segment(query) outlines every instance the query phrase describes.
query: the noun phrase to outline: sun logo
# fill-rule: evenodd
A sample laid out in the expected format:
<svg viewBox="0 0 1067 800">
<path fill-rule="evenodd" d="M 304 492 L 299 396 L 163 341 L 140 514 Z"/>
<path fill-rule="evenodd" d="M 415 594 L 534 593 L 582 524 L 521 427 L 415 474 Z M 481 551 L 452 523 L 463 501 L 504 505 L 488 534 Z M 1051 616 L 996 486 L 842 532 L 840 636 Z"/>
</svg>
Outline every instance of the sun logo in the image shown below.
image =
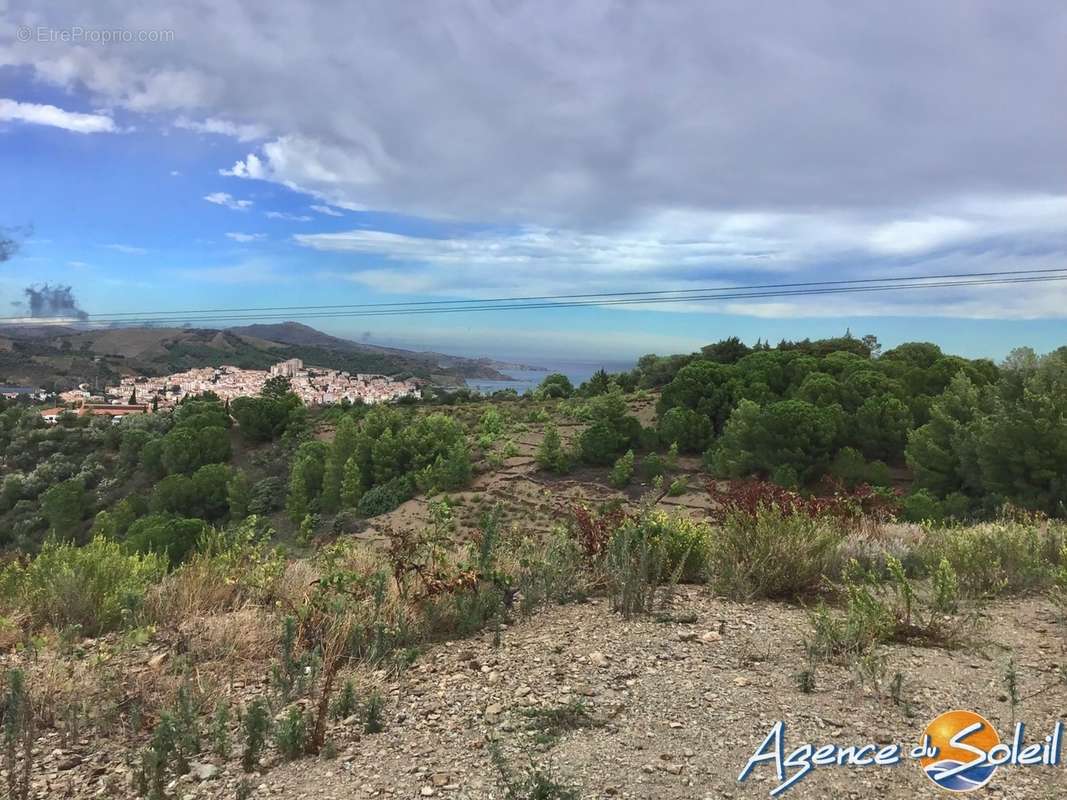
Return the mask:
<svg viewBox="0 0 1067 800">
<path fill-rule="evenodd" d="M 938 787 L 955 792 L 969 792 L 980 788 L 989 783 L 998 765 L 989 759 L 990 751 L 1000 744 L 1000 738 L 993 726 L 983 717 L 971 711 L 954 710 L 942 714 L 930 722 L 925 730 L 922 744 L 926 747 L 926 755 L 919 759 L 925 773 Z"/>
</svg>

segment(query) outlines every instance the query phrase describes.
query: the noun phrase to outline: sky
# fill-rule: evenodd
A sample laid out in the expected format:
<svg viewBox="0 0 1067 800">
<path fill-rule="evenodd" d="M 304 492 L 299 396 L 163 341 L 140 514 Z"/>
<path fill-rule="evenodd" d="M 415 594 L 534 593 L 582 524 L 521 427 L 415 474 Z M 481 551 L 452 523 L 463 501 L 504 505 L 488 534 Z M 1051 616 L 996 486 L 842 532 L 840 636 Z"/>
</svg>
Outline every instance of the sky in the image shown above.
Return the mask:
<svg viewBox="0 0 1067 800">
<path fill-rule="evenodd" d="M 0 316 L 107 316 L 122 312 L 370 303 L 652 290 L 1067 267 L 1067 6 L 1058 0 L 766 4 L 696 0 L 669 3 L 541 0 L 271 3 L 229 0 L 130 3 L 0 0 L 0 223 L 21 245 L 0 271 Z M 686 352 L 725 336 L 771 339 L 874 333 L 886 344 L 929 339 L 960 355 L 1000 357 L 1019 344 L 1046 351 L 1067 343 L 1067 281 L 1038 284 L 598 308 L 306 320 L 330 333 L 380 343 L 509 358 L 620 360 L 651 352 Z"/>
</svg>

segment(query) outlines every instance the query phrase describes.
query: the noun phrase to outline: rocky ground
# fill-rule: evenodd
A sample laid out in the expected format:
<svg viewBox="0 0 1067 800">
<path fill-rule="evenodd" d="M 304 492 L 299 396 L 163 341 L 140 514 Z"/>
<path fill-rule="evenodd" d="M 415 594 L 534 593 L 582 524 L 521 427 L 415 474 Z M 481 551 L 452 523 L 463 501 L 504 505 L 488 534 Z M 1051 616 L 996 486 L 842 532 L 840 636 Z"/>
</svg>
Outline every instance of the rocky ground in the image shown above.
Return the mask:
<svg viewBox="0 0 1067 800">
<path fill-rule="evenodd" d="M 1041 600 L 1002 602 L 983 623 L 976 648 L 953 652 L 907 647 L 892 648 L 880 691 L 847 666 L 820 666 L 813 693 L 801 693 L 795 674 L 806 666 L 803 643 L 808 630 L 805 610 L 778 604 L 740 604 L 723 601 L 698 588 L 682 588 L 672 600 L 671 621 L 622 620 L 600 600 L 547 610 L 504 630 L 497 646 L 491 633 L 429 648 L 400 676 L 377 676 L 387 697 L 384 732 L 366 735 L 352 721 L 336 723 L 329 733 L 337 755 L 282 764 L 273 759 L 250 777 L 253 798 L 326 800 L 379 797 L 503 798 L 491 752 L 494 742 L 517 773 L 535 765 L 558 782 L 576 787 L 581 797 L 646 798 L 742 798 L 767 796 L 776 783 L 772 768 L 761 765 L 744 784 L 737 776 L 777 719 L 787 723 L 787 750 L 800 744 L 917 743 L 928 720 L 953 708 L 971 709 L 988 717 L 1006 739 L 1012 721 L 1004 677 L 1010 657 L 1015 660 L 1022 702 L 1015 713 L 1038 739 L 1065 715 L 1067 689 L 1059 675 L 1064 659 L 1064 631 L 1052 606 Z M 62 746 L 51 731 L 41 743 L 38 797 L 129 797 L 129 770 L 118 755 L 85 738 Z M 939 797 L 947 794 L 930 783 L 915 763 L 907 759 L 893 768 L 819 768 L 783 796 L 800 798 Z M 983 796 L 1003 798 L 1059 798 L 1067 795 L 1067 766 L 1053 767 L 1001 767 Z M 173 788 L 180 798 L 235 798 L 242 773 L 236 761 L 203 760 Z M 557 735 L 542 730 L 549 711 L 576 708 Z M 899 672 L 904 679 L 900 705 L 891 698 L 891 678 Z"/>
</svg>

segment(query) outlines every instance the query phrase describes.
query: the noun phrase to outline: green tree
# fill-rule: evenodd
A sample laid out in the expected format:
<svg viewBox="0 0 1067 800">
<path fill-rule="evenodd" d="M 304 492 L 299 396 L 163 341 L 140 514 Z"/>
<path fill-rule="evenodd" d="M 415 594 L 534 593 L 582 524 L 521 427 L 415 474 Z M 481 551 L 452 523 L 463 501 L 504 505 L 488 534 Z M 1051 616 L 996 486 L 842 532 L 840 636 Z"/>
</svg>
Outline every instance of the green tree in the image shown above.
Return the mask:
<svg viewBox="0 0 1067 800">
<path fill-rule="evenodd" d="M 709 419 L 716 434 L 720 433 L 734 406 L 738 372 L 735 366 L 700 360 L 682 367 L 668 385 L 664 387 L 657 409 L 660 418 L 673 408 L 682 407 L 690 409 L 705 416 Z"/>
<path fill-rule="evenodd" d="M 357 456 L 353 455 L 345 464 L 343 474 L 340 495 L 341 507 L 346 509 L 355 508 L 359 503 L 364 491 L 363 474 Z"/>
<path fill-rule="evenodd" d="M 359 440 L 358 429 L 353 417 L 345 415 L 339 422 L 326 459 L 320 508 L 325 513 L 335 513 L 341 506 L 341 495 L 345 465 L 354 454 Z"/>
<path fill-rule="evenodd" d="M 535 457 L 536 462 L 540 468 L 559 474 L 564 474 L 570 470 L 570 460 L 563 448 L 558 429 L 554 423 L 550 421 L 545 425 L 543 439 L 536 452 Z"/>
<path fill-rule="evenodd" d="M 977 494 L 983 489 L 977 461 L 976 442 L 977 427 L 983 414 L 983 405 L 979 391 L 965 374 L 960 373 L 954 378 L 944 393 L 931 405 L 929 421 L 909 434 L 905 453 L 907 464 L 913 470 L 916 487 L 929 490 L 941 496 L 957 491 Z"/>
<path fill-rule="evenodd" d="M 157 553 L 166 556 L 172 565 L 182 562 L 197 546 L 208 526 L 202 520 L 190 519 L 167 513 L 156 513 L 136 520 L 127 531 L 126 545 L 131 551 L 141 553 Z"/>
<path fill-rule="evenodd" d="M 287 513 L 295 524 L 299 524 L 307 514 L 313 510 L 322 489 L 327 448 L 326 444 L 320 441 L 309 441 L 301 445 L 294 456 L 291 467 L 286 506 Z"/>
<path fill-rule="evenodd" d="M 701 350 L 703 357 L 713 362 L 725 364 L 733 364 L 753 351 L 737 337 L 733 336 L 705 346 Z"/>
<path fill-rule="evenodd" d="M 251 483 L 246 473 L 242 469 L 236 469 L 233 473 L 227 485 L 227 500 L 231 519 L 240 520 L 248 516 L 252 495 Z"/>
<path fill-rule="evenodd" d="M 66 539 L 75 535 L 89 510 L 89 498 L 84 485 L 80 479 L 69 479 L 51 487 L 42 494 L 40 503 L 41 511 L 49 523 L 51 531 L 60 539 Z"/>
<path fill-rule="evenodd" d="M 911 411 L 901 400 L 889 395 L 869 397 L 856 411 L 849 423 L 851 443 L 859 448 L 867 458 L 897 461 L 903 456 L 908 434 L 911 429 L 912 421 Z"/>
<path fill-rule="evenodd" d="M 669 410 L 659 419 L 658 430 L 660 438 L 663 443 L 677 444 L 680 452 L 703 452 L 710 443 L 713 436 L 712 424 L 709 418 L 691 409 L 683 407 L 676 407 Z"/>
<path fill-rule="evenodd" d="M 284 376 L 272 376 L 264 384 L 260 393 L 262 397 L 278 400 L 283 398 L 292 393 L 292 385 L 290 379 Z"/>
<path fill-rule="evenodd" d="M 839 435 L 840 411 L 837 407 L 822 408 L 800 400 L 783 400 L 762 407 L 750 400 L 742 400 L 728 421 L 723 436 L 710 456 L 711 466 L 716 473 L 728 477 L 743 477 L 753 474 L 768 476 L 791 474 L 801 483 L 809 483 L 822 475 L 829 463 Z"/>
<path fill-rule="evenodd" d="M 561 373 L 551 373 L 542 380 L 535 392 L 536 397 L 544 399 L 563 399 L 571 397 L 574 392 L 574 388 L 569 378 L 565 375 Z"/>
<path fill-rule="evenodd" d="M 1023 507 L 1059 516 L 1067 516 L 1067 380 L 1058 380 L 1053 376 L 1042 375 L 1040 371 L 1026 382 L 1022 397 L 1017 400 L 998 399 L 991 413 L 982 420 L 977 429 L 977 451 L 984 487 L 988 491 L 1002 496 Z"/>
</svg>

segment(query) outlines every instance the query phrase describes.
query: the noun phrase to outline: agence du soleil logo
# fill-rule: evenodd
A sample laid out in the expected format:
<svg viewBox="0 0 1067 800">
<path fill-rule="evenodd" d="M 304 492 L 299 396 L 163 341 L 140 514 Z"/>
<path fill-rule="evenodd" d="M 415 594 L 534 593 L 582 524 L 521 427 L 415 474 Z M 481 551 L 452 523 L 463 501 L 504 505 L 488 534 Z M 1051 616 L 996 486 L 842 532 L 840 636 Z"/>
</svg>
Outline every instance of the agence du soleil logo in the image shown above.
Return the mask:
<svg viewBox="0 0 1067 800">
<path fill-rule="evenodd" d="M 972 710 L 953 710 L 941 714 L 927 725 L 919 743 L 908 751 L 910 758 L 918 763 L 927 777 L 940 788 L 953 793 L 971 792 L 989 784 L 999 767 L 1059 766 L 1063 735 L 1063 721 L 1057 721 L 1052 731 L 1041 741 L 1026 743 L 1025 724 L 1017 722 L 1010 743 L 1003 742 L 990 722 Z M 795 785 L 818 767 L 892 767 L 903 761 L 905 750 L 900 744 L 828 744 L 819 746 L 803 743 L 787 752 L 785 744 L 785 722 L 779 721 L 774 724 L 767 736 L 748 761 L 737 780 L 744 782 L 758 765 L 767 764 L 774 767 L 777 783 L 768 793 L 774 798 Z"/>
</svg>

